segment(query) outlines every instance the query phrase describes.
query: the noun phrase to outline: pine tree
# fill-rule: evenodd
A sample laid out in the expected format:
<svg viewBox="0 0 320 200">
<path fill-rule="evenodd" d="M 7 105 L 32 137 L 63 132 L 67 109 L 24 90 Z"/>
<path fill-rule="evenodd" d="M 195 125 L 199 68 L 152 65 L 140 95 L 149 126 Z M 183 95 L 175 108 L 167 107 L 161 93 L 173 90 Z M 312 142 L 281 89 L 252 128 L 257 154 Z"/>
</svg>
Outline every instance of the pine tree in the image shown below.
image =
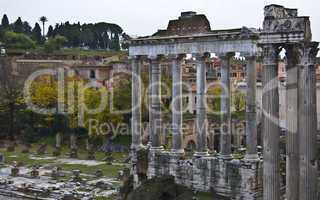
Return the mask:
<svg viewBox="0 0 320 200">
<path fill-rule="evenodd" d="M 20 17 L 18 17 L 18 19 L 14 22 L 13 27 L 13 31 L 17 33 L 24 33 L 24 30 L 23 23 Z"/>
<path fill-rule="evenodd" d="M 49 38 L 54 36 L 53 26 L 52 28 L 51 24 L 48 29 L 47 36 Z"/>
<path fill-rule="evenodd" d="M 31 36 L 32 32 L 32 28 L 26 20 L 24 23 L 23 21 L 23 29 L 25 34 L 29 36 Z"/>
<path fill-rule="evenodd" d="M 41 29 L 39 24 L 37 23 L 36 22 L 35 26 L 32 31 L 32 39 L 38 43 L 41 44 L 43 42 L 42 37 Z"/>
<path fill-rule="evenodd" d="M 4 14 L 2 19 L 2 23 L 1 24 L 4 29 L 9 29 L 10 27 L 9 21 L 7 16 L 8 15 Z"/>
</svg>

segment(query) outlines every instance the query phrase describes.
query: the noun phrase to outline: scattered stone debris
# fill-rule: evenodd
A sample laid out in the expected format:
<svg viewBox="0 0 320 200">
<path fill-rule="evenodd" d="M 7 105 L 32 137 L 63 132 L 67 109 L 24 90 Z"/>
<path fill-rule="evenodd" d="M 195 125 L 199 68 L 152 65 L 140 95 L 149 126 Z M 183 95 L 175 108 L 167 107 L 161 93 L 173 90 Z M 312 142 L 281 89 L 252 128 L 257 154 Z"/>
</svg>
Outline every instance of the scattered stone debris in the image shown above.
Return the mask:
<svg viewBox="0 0 320 200">
<path fill-rule="evenodd" d="M 103 177 L 103 173 L 102 170 L 98 170 L 95 172 L 95 176 L 98 178 L 99 178 Z"/>
<path fill-rule="evenodd" d="M 11 170 L 11 176 L 15 177 L 19 175 L 19 169 L 17 165 L 17 162 L 14 162 L 13 164 L 13 168 Z"/>
<path fill-rule="evenodd" d="M 39 155 L 43 155 L 46 154 L 47 150 L 47 145 L 45 144 L 41 144 L 37 150 L 37 154 Z"/>
<path fill-rule="evenodd" d="M 37 166 L 33 166 L 31 172 L 30 173 L 32 178 L 39 178 L 39 171 Z"/>
<path fill-rule="evenodd" d="M 87 181 L 80 177 L 85 175 L 79 170 L 72 170 L 72 178 L 70 181 L 57 179 L 63 175 L 62 170 L 58 167 L 54 167 L 47 176 L 41 175 L 49 170 L 44 168 L 46 167 L 34 166 L 30 169 L 25 167 L 18 168 L 16 161 L 13 166 L 4 166 L 0 168 L 0 199 L 4 198 L 5 199 L 28 199 L 51 200 L 63 199 L 80 200 L 91 200 L 95 197 L 109 197 L 118 194 L 119 189 L 116 189 L 115 185 L 119 185 L 119 181 L 115 179 L 100 178 L 96 180 Z M 12 175 L 14 169 L 20 170 L 13 176 Z"/>
<path fill-rule="evenodd" d="M 73 170 L 72 173 L 73 175 L 71 179 L 72 182 L 82 182 L 82 180 L 80 176 L 81 171 L 79 170 Z"/>
</svg>

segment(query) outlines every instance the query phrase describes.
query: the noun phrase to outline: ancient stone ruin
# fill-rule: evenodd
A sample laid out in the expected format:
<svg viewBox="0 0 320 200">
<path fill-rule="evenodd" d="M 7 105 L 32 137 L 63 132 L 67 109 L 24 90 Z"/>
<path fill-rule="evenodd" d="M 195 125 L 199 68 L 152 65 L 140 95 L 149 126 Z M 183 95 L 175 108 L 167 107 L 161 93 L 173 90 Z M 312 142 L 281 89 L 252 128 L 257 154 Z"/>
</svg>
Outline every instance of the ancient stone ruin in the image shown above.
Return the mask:
<svg viewBox="0 0 320 200">
<path fill-rule="evenodd" d="M 147 148 L 142 145 L 141 138 L 141 84 L 140 76 L 142 66 L 148 63 L 150 72 L 151 87 L 150 92 L 150 141 L 147 176 L 149 178 L 171 175 L 175 177 L 176 182 L 198 191 L 210 191 L 219 196 L 235 199 L 252 199 L 279 200 L 284 195 L 291 200 L 318 200 L 317 187 L 316 137 L 317 128 L 316 121 L 316 97 L 315 60 L 318 50 L 318 43 L 312 41 L 312 37 L 309 17 L 299 17 L 297 9 L 290 9 L 277 5 L 269 5 L 264 8 L 265 14 L 262 30 L 243 27 L 238 29 L 222 30 L 212 30 L 209 22 L 205 16 L 190 12 L 183 13 L 179 19 L 170 21 L 167 30 L 160 30 L 152 36 L 134 39 L 130 41 L 129 52 L 132 65 L 132 169 L 136 186 L 140 184 L 138 152 Z M 221 99 L 222 123 L 219 154 L 214 156 L 208 154 L 207 142 L 206 113 L 206 66 L 210 57 L 214 53 L 221 61 L 221 82 L 226 86 L 226 90 L 230 92 L 230 59 L 238 52 L 247 62 L 246 133 L 246 154 L 244 159 L 236 159 L 232 156 L 230 123 L 231 119 L 230 101 L 230 93 Z M 182 124 L 182 81 L 181 70 L 187 55 L 192 55 L 196 63 L 197 77 L 196 135 L 197 133 L 196 152 L 191 160 L 184 159 Z M 287 139 L 286 158 L 287 164 L 285 194 L 280 174 L 280 155 L 279 100 L 277 72 L 279 52 L 286 49 L 287 67 L 287 85 L 286 89 L 287 101 Z M 164 61 L 171 63 L 173 87 L 172 98 L 176 100 L 172 103 L 172 150 L 165 150 L 161 143 L 161 94 L 160 90 L 161 72 L 161 66 Z M 263 86 L 263 157 L 258 157 L 257 146 L 256 100 L 256 63 L 258 58 L 262 60 L 263 68 L 262 78 Z"/>
</svg>

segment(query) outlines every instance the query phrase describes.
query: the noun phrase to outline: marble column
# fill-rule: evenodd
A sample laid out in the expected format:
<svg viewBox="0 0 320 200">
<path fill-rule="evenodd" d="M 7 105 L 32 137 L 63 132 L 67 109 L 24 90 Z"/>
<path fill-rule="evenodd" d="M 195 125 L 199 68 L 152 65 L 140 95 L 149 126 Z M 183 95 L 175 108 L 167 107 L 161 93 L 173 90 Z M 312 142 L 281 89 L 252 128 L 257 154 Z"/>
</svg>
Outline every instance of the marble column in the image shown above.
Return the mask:
<svg viewBox="0 0 320 200">
<path fill-rule="evenodd" d="M 318 200 L 317 181 L 318 174 L 317 167 L 316 145 L 317 139 L 317 129 L 316 96 L 316 76 L 315 61 L 318 50 L 318 43 L 314 43 L 304 44 L 300 52 L 301 52 L 302 56 L 299 68 L 298 85 L 298 107 L 299 113 L 298 117 L 299 143 L 300 162 L 299 199 L 308 200 Z"/>
<path fill-rule="evenodd" d="M 160 67 L 161 57 L 150 57 L 151 73 L 152 73 L 151 82 L 151 136 L 151 148 L 156 149 L 161 149 L 161 130 L 162 132 L 161 125 L 161 71 Z"/>
<path fill-rule="evenodd" d="M 137 150 L 142 146 L 141 139 L 141 76 L 140 78 L 141 73 L 142 59 L 139 57 L 135 57 L 131 59 L 132 75 L 132 118 L 131 122 L 132 138 L 132 143 L 131 148 Z"/>
<path fill-rule="evenodd" d="M 231 142 L 231 106 L 231 97 L 230 76 L 230 62 L 232 58 L 235 54 L 233 53 L 227 53 L 227 54 L 220 56 L 221 62 L 221 84 L 223 88 L 222 96 L 221 101 L 221 127 L 220 136 L 221 134 L 220 141 L 220 154 L 221 158 L 226 159 L 232 159 Z"/>
<path fill-rule="evenodd" d="M 196 106 L 196 134 L 197 138 L 196 147 L 195 157 L 207 156 L 208 154 L 207 141 L 207 135 L 206 102 L 206 74 L 207 62 L 210 57 L 210 53 L 207 53 L 202 55 L 197 53 L 196 58 L 196 66 L 197 70 L 196 74 L 197 96 L 196 94 L 197 99 Z"/>
<path fill-rule="evenodd" d="M 299 173 L 299 146 L 298 123 L 298 68 L 297 63 L 300 58 L 295 45 L 287 45 L 286 48 L 287 65 L 286 68 L 287 77 L 286 82 L 286 114 L 287 112 L 286 122 L 287 130 L 286 135 L 287 139 L 286 146 L 286 197 L 289 200 L 299 200 L 299 176 L 297 176 Z"/>
<path fill-rule="evenodd" d="M 262 97 L 263 119 L 263 157 L 264 161 L 263 170 L 263 200 L 280 200 L 280 153 L 279 144 L 280 140 L 279 117 L 279 103 L 278 80 L 278 60 L 280 52 L 276 46 L 270 45 L 264 45 L 263 48 L 263 69 L 262 76 L 263 86 Z"/>
<path fill-rule="evenodd" d="M 172 58 L 172 132 L 173 136 L 172 147 L 172 152 L 178 154 L 182 154 L 184 153 L 183 142 L 182 121 L 182 89 L 182 71 L 184 59 L 185 55 L 179 55 L 181 56 L 176 56 Z"/>
<path fill-rule="evenodd" d="M 257 152 L 257 126 L 256 119 L 257 121 L 256 104 L 256 81 L 257 77 L 256 72 L 256 57 L 254 56 L 252 57 L 247 57 L 247 64 L 246 68 L 247 82 L 246 104 L 246 147 L 247 149 L 245 159 L 248 160 L 255 160 L 259 159 Z"/>
</svg>

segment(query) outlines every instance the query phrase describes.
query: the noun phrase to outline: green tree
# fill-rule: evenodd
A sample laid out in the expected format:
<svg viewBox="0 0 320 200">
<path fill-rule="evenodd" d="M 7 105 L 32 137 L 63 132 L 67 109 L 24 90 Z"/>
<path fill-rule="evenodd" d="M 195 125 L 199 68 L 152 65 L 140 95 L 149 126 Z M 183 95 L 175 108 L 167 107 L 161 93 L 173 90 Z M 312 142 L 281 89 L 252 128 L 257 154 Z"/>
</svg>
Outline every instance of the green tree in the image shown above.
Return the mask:
<svg viewBox="0 0 320 200">
<path fill-rule="evenodd" d="M 38 43 L 39 44 L 43 43 L 42 42 L 42 38 L 40 25 L 37 23 L 36 22 L 35 26 L 32 31 L 32 39 Z"/>
<path fill-rule="evenodd" d="M 50 38 L 54 36 L 53 33 L 54 35 L 53 27 L 50 25 L 48 29 L 47 36 L 49 38 Z"/>
<path fill-rule="evenodd" d="M 20 17 L 18 17 L 18 19 L 14 22 L 13 27 L 13 31 L 17 33 L 24 33 L 24 28 L 23 23 Z"/>
<path fill-rule="evenodd" d="M 35 48 L 35 42 L 27 36 L 25 34 L 12 32 L 10 31 L 6 31 L 8 32 L 5 32 L 3 39 L 4 42 L 6 47 L 8 48 L 25 49 L 31 49 Z"/>
<path fill-rule="evenodd" d="M 26 20 L 24 23 L 23 21 L 23 33 L 29 36 L 33 35 L 32 34 L 32 28 Z"/>
<path fill-rule="evenodd" d="M 219 113 L 221 109 L 221 100 L 222 88 L 219 86 L 216 86 L 208 88 L 208 95 L 210 98 L 208 100 L 208 105 L 211 111 L 213 111 L 215 113 Z"/>
<path fill-rule="evenodd" d="M 4 121 L 0 123 L 3 130 L 7 132 L 7 137 L 12 140 L 14 140 L 17 124 L 17 116 L 20 111 L 22 103 L 23 105 L 21 86 L 14 75 L 12 74 L 12 70 L 9 59 L 4 57 L 0 57 L 0 111 L 1 119 L 4 119 Z"/>
<path fill-rule="evenodd" d="M 8 15 L 4 14 L 2 19 L 2 23 L 1 24 L 4 29 L 8 30 L 10 27 L 9 21 L 7 16 Z"/>
<path fill-rule="evenodd" d="M 45 44 L 45 50 L 48 52 L 52 52 L 56 50 L 60 50 L 67 41 L 67 39 L 65 37 L 58 35 L 53 38 L 49 38 L 49 39 Z"/>
<path fill-rule="evenodd" d="M 45 24 L 48 20 L 48 18 L 44 16 L 41 16 L 39 19 L 40 22 L 42 22 L 43 28 L 43 38 L 45 38 Z"/>
<path fill-rule="evenodd" d="M 244 110 L 245 108 L 245 94 L 239 91 L 236 91 L 234 94 L 233 103 L 236 111 L 239 112 Z"/>
</svg>

